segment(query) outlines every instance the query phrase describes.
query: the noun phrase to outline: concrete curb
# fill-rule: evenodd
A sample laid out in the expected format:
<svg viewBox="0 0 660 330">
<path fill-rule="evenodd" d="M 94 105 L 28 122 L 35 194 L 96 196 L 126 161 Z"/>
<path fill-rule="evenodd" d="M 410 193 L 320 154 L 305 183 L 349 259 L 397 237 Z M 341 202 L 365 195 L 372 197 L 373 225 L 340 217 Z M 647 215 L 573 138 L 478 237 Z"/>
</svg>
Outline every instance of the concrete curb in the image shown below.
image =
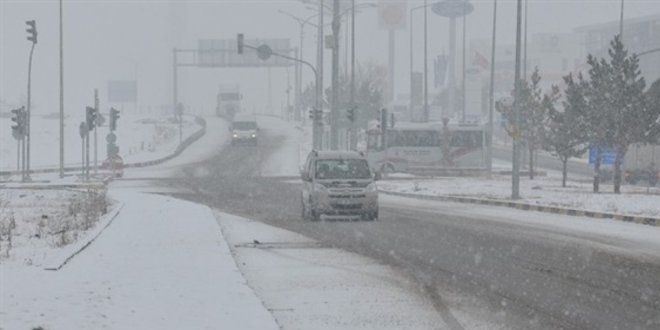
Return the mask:
<svg viewBox="0 0 660 330">
<path fill-rule="evenodd" d="M 119 214 L 124 204 L 117 201 L 117 205 L 109 212 L 102 216 L 97 226 L 86 236 L 84 240 L 75 243 L 62 250 L 60 254 L 54 257 L 48 262 L 46 264 L 43 269 L 48 270 L 55 271 L 59 270 L 77 255 L 89 246 L 92 242 L 98 238 L 101 234 L 112 222 Z"/>
<path fill-rule="evenodd" d="M 434 196 L 406 193 L 380 191 L 380 193 L 396 196 L 429 200 L 476 204 L 508 207 L 516 209 L 573 216 L 588 217 L 602 219 L 609 219 L 646 225 L 660 227 L 660 218 L 625 215 L 612 213 L 574 209 L 543 205 L 539 205 L 507 200 L 500 200 L 470 197 L 454 196 Z"/>
</svg>

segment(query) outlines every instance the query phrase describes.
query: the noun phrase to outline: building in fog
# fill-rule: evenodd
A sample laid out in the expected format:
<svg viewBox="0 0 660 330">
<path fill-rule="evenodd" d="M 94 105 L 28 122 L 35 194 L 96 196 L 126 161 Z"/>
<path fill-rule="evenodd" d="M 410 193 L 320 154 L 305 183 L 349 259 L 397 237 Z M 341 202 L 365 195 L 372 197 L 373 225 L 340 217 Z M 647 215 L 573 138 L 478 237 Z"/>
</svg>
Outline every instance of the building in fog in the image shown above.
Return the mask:
<svg viewBox="0 0 660 330">
<path fill-rule="evenodd" d="M 660 14 L 652 15 L 624 20 L 623 29 L 623 41 L 626 48 L 632 53 L 643 53 L 647 51 L 660 49 Z M 620 32 L 620 21 L 613 21 L 605 23 L 580 27 L 574 30 L 580 37 L 580 44 L 585 54 L 592 54 L 599 58 L 608 57 L 607 51 L 613 38 Z M 648 84 L 660 78 L 660 51 L 652 53 L 646 54 L 640 56 L 640 69 Z"/>
</svg>

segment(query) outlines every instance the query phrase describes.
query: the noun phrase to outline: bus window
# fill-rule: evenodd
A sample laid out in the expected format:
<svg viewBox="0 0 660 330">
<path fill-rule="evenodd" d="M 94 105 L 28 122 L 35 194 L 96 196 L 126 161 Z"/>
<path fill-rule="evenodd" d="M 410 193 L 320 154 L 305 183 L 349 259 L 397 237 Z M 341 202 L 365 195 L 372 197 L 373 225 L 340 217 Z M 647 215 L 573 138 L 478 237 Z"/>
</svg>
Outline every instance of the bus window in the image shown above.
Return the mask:
<svg viewBox="0 0 660 330">
<path fill-rule="evenodd" d="M 382 150 L 381 141 L 382 143 L 381 134 L 369 133 L 367 136 L 367 149 L 370 150 L 378 151 Z"/>
<path fill-rule="evenodd" d="M 439 146 L 440 144 L 439 132 L 434 130 L 392 130 L 388 132 L 388 147 L 428 147 Z"/>
<path fill-rule="evenodd" d="M 451 146 L 454 147 L 473 148 L 482 146 L 482 131 L 456 131 L 452 133 L 452 139 Z"/>
</svg>

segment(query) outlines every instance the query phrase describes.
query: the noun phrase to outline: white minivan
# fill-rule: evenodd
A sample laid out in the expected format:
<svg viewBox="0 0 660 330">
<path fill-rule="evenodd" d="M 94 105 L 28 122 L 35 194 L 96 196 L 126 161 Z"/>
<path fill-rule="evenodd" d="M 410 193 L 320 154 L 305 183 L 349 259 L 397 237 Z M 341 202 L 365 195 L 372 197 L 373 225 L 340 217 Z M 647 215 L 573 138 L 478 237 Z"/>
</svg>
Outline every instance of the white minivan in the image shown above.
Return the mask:
<svg viewBox="0 0 660 330">
<path fill-rule="evenodd" d="M 303 186 L 301 197 L 302 207 L 302 217 L 306 220 L 319 221 L 322 217 L 331 218 L 358 218 L 366 220 L 374 220 L 378 219 L 379 206 L 378 201 L 378 191 L 375 181 L 379 179 L 379 174 L 372 172 L 366 158 L 363 154 L 352 151 L 312 151 L 309 155 L 305 164 L 301 171 Z"/>
</svg>

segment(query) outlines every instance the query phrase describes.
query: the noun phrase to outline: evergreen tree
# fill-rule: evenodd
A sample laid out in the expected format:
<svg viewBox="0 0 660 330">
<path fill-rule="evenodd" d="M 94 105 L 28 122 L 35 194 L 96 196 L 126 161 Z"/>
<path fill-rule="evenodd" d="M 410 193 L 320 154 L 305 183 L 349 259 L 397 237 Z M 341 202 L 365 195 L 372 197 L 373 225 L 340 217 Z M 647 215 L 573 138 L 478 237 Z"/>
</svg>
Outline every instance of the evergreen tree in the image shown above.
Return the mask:
<svg viewBox="0 0 660 330">
<path fill-rule="evenodd" d="M 559 158 L 562 163 L 562 187 L 566 187 L 567 173 L 567 163 L 570 158 L 582 156 L 586 151 L 588 147 L 588 138 L 585 121 L 586 117 L 587 101 L 585 98 L 585 91 L 588 87 L 580 75 L 576 83 L 571 73 L 563 79 L 567 85 L 565 99 L 562 103 L 563 105 L 563 111 L 559 111 L 555 106 L 557 100 L 558 90 L 554 85 L 553 88 L 555 98 L 547 95 L 544 98 L 544 105 L 547 109 L 549 117 L 549 121 L 547 131 L 547 138 L 545 142 L 545 149 Z"/>
<path fill-rule="evenodd" d="M 525 144 L 529 152 L 529 171 L 530 179 L 534 179 L 534 153 L 543 146 L 548 117 L 547 109 L 544 105 L 544 95 L 540 85 L 541 78 L 536 67 L 529 81 L 525 80 L 520 82 L 520 123 L 519 132 L 521 139 Z M 496 110 L 507 117 L 508 123 L 506 128 L 507 132 L 510 136 L 514 136 L 514 111 L 513 104 L 508 104 L 500 101 L 496 103 Z M 558 95 L 558 90 L 554 91 L 555 97 Z M 512 91 L 512 97 L 514 92 Z"/>
<path fill-rule="evenodd" d="M 614 165 L 614 192 L 619 194 L 622 179 L 621 166 L 626 153 L 631 143 L 646 142 L 646 134 L 649 117 L 645 104 L 645 81 L 639 69 L 639 61 L 636 55 L 628 56 L 628 52 L 618 36 L 610 43 L 609 55 L 610 61 L 601 67 L 604 73 L 591 78 L 594 86 L 603 86 L 603 90 L 595 89 L 594 97 L 599 104 L 603 104 L 607 113 L 608 126 L 612 128 L 611 137 L 611 145 L 616 153 Z"/>
</svg>

